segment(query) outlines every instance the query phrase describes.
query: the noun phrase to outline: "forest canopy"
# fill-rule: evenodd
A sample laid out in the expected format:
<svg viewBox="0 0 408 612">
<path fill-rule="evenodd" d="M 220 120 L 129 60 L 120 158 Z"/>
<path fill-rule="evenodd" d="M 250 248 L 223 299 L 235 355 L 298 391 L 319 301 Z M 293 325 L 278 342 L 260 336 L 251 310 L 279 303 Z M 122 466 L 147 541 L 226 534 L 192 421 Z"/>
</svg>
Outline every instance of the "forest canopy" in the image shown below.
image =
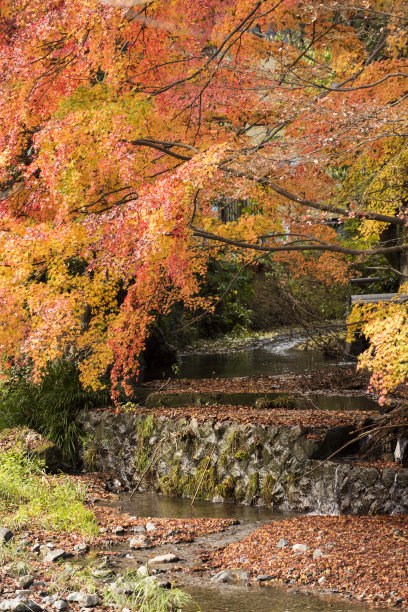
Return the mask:
<svg viewBox="0 0 408 612">
<path fill-rule="evenodd" d="M 64 356 L 78 361 L 83 387 L 97 389 L 109 371 L 115 395 L 119 383 L 129 390 L 152 323 L 176 303 L 199 313 L 213 302 L 200 294 L 210 257 L 232 257 L 243 266 L 263 254 L 286 265 L 294 276 L 301 271 L 330 283 L 347 281 L 354 266 L 369 256 L 398 277 L 402 293 L 407 290 L 408 38 L 408 6 L 404 0 L 354 0 L 350 3 L 307 0 L 165 0 L 135 1 L 61 0 L 16 0 L 2 4 L 0 23 L 0 353 L 4 375 L 17 364 L 30 364 L 34 381 L 40 381 L 49 363 Z M 372 371 L 371 387 L 383 397 L 408 376 L 406 304 L 394 303 L 352 313 L 372 343 L 361 362 Z M 227 222 L 220 214 L 223 202 L 243 202 L 241 216 Z M 332 227 L 336 223 L 353 229 L 344 238 Z"/>
</svg>

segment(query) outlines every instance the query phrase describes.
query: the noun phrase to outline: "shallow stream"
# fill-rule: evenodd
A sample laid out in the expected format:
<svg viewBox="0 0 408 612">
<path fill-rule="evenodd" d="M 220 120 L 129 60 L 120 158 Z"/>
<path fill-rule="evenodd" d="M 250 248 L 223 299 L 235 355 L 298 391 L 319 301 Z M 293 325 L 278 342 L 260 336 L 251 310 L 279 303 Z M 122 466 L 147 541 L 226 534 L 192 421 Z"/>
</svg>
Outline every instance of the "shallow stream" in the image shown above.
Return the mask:
<svg viewBox="0 0 408 612">
<path fill-rule="evenodd" d="M 326 368 L 338 364 L 338 360 L 324 358 L 320 352 L 313 350 L 304 351 L 295 348 L 301 338 L 282 337 L 249 349 L 216 354 L 202 353 L 182 355 L 176 377 L 185 378 L 237 377 L 264 375 L 275 375 L 295 373 Z M 333 612 L 367 612 L 372 609 L 366 606 L 336 599 L 332 596 L 317 596 L 294 590 L 288 591 L 284 588 L 265 586 L 236 586 L 228 584 L 214 584 L 209 582 L 209 577 L 197 578 L 178 576 L 178 580 L 185 591 L 190 593 L 202 612 L 323 612 L 329 610 Z M 189 499 L 171 498 L 151 493 L 134 495 L 133 500 L 123 498 L 120 503 L 122 511 L 141 517 L 176 518 L 204 517 L 211 518 L 235 518 L 241 523 L 236 532 L 236 539 L 241 539 L 239 533 L 258 528 L 263 522 L 287 518 L 290 514 L 279 514 L 268 509 L 227 503 L 217 503 L 198 501 L 192 507 Z M 363 397 L 333 397 L 328 404 L 327 397 L 312 396 L 315 407 L 339 410 L 350 410 L 373 409 L 374 403 Z M 204 538 L 191 545 L 193 549 L 199 545 L 213 547 L 217 545 L 217 536 L 209 541 Z M 155 372 L 155 378 L 170 374 Z M 219 533 L 220 545 L 224 538 Z M 193 605 L 188 612 L 198 609 Z"/>
<path fill-rule="evenodd" d="M 250 349 L 246 349 L 233 352 L 212 354 L 208 353 L 198 353 L 182 355 L 178 373 L 179 378 L 239 377 L 246 376 L 276 375 L 301 372 L 308 370 L 313 370 L 326 368 L 338 363 L 338 360 L 325 358 L 321 352 L 316 350 L 301 350 L 296 348 L 304 338 L 300 336 L 294 337 L 279 337 L 263 343 Z"/>
<path fill-rule="evenodd" d="M 192 596 L 194 603 L 182 612 L 197 612 L 197 605 L 202 612 L 326 612 L 372 612 L 372 608 L 356 603 L 350 603 L 338 599 L 333 595 L 314 595 L 295 589 L 287 590 L 282 587 L 259 585 L 247 586 L 244 582 L 236 585 L 211 583 L 208 574 L 203 577 L 195 574 L 172 573 L 170 569 L 169 578 L 174 579 L 181 588 Z M 198 549 L 210 549 L 225 545 L 232 541 L 237 541 L 266 522 L 273 520 L 282 520 L 294 515 L 294 513 L 277 513 L 262 507 L 244 506 L 227 503 L 216 503 L 205 501 L 196 501 L 192 507 L 190 499 L 171 498 L 153 493 L 136 494 L 131 501 L 127 493 L 120 502 L 121 511 L 140 517 L 173 518 L 192 518 L 196 517 L 219 518 L 236 518 L 240 524 L 227 529 L 225 532 L 201 537 L 191 544 L 163 546 L 155 550 L 154 555 L 171 550 L 177 553 L 187 566 L 195 565 L 196 553 Z M 152 551 L 144 551 L 138 561 L 144 563 L 152 556 Z M 168 567 L 161 566 L 166 571 Z"/>
</svg>

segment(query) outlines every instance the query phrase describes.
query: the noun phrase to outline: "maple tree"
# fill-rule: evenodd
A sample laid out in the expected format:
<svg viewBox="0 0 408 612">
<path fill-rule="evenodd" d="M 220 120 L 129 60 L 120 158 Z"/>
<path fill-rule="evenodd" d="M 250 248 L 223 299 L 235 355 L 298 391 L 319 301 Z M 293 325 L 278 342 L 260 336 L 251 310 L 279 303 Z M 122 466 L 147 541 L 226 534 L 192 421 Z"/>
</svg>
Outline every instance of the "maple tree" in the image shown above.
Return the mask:
<svg viewBox="0 0 408 612">
<path fill-rule="evenodd" d="M 20 0 L 2 3 L 0 30 L 0 217 L 0 346 L 4 367 L 22 359 L 32 364 L 34 381 L 41 378 L 49 362 L 63 355 L 78 359 L 84 386 L 96 388 L 103 374 L 110 369 L 114 391 L 120 381 L 128 392 L 152 322 L 179 300 L 190 309 L 210 308 L 211 302 L 198 296 L 210 255 L 225 257 L 225 248 L 244 265 L 263 252 L 284 259 L 296 275 L 300 267 L 330 282 L 348 278 L 350 257 L 383 256 L 401 276 L 403 288 L 408 275 L 406 238 L 407 36 L 408 10 L 403 0 L 358 0 L 346 5 L 334 0 L 323 5 L 313 0 L 206 0 L 197 4 L 181 0 L 120 1 L 74 0 Z M 375 369 L 372 383 L 383 395 L 407 375 L 398 368 L 399 353 L 389 360 L 380 337 L 392 325 L 406 326 L 393 309 L 373 312 L 374 328 L 364 329 L 372 340 L 373 352 L 364 356 L 364 364 Z M 340 222 L 352 218 L 359 225 L 357 244 L 343 243 L 325 219 L 335 216 Z M 242 215 L 234 222 L 222 223 L 217 203 L 238 199 L 247 202 Z"/>
</svg>

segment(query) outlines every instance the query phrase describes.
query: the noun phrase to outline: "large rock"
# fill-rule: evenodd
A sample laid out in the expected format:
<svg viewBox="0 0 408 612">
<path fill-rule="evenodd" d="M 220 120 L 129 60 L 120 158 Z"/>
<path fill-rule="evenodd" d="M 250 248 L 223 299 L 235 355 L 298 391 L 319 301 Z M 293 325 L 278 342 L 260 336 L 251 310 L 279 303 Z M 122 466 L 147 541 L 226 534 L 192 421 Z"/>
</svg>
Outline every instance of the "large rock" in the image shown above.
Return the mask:
<svg viewBox="0 0 408 612">
<path fill-rule="evenodd" d="M 40 460 L 44 462 L 47 469 L 51 471 L 57 471 L 63 468 L 63 459 L 61 450 L 57 446 L 37 432 L 33 430 L 24 428 L 16 428 L 12 429 L 5 429 L 0 432 L 0 436 L 2 452 L 13 451 L 20 451 L 27 455 Z"/>
<path fill-rule="evenodd" d="M 51 471 L 57 471 L 63 468 L 63 459 L 61 451 L 58 446 L 47 440 L 43 440 L 45 441 L 41 444 L 30 453 L 33 457 L 38 459 L 44 462 L 45 466 Z"/>
</svg>

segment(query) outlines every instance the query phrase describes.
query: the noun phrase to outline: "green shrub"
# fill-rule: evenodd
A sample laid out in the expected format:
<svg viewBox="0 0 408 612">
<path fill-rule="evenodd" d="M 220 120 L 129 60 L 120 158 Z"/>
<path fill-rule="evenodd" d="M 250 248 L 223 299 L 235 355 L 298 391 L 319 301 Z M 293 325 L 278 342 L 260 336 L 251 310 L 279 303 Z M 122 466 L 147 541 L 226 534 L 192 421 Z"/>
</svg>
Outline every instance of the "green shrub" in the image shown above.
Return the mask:
<svg viewBox="0 0 408 612">
<path fill-rule="evenodd" d="M 107 404 L 109 400 L 109 391 L 98 391 L 84 390 L 79 379 L 79 372 L 74 362 L 62 358 L 50 364 L 46 374 L 38 385 L 30 381 L 27 375 L 18 374 L 0 389 L 0 429 L 19 426 L 32 428 L 59 446 L 68 461 L 75 463 L 78 440 L 81 432 L 77 417 L 81 410 Z"/>
</svg>

